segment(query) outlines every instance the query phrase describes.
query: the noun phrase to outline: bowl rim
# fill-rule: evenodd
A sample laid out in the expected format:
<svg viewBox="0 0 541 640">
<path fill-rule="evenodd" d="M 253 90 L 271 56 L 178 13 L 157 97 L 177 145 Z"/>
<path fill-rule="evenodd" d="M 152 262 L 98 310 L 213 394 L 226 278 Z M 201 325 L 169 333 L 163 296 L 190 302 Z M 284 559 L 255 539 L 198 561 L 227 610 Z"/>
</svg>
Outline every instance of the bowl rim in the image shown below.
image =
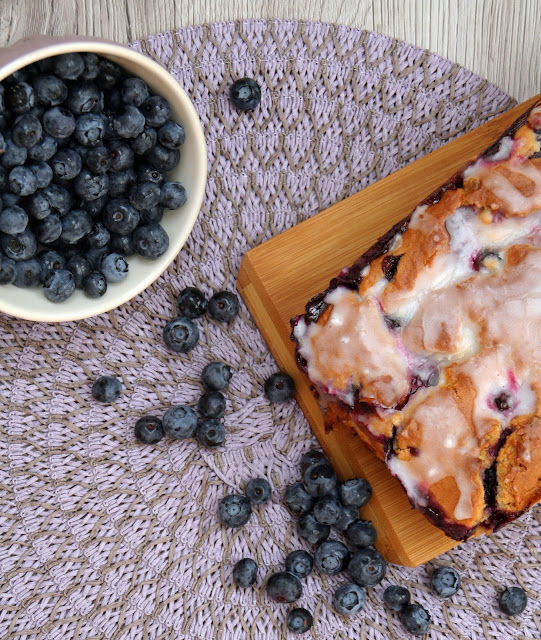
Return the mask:
<svg viewBox="0 0 541 640">
<path fill-rule="evenodd" d="M 43 309 L 28 307 L 21 308 L 20 304 L 12 303 L 0 294 L 0 312 L 7 314 L 19 319 L 51 323 L 73 321 L 94 317 L 120 307 L 146 289 L 163 274 L 179 254 L 193 228 L 200 212 L 205 192 L 207 177 L 207 150 L 202 126 L 195 107 L 182 87 L 163 66 L 150 57 L 127 46 L 113 41 L 87 36 L 36 36 L 21 39 L 0 51 L 0 82 L 17 70 L 43 59 L 66 53 L 94 53 L 108 58 L 123 59 L 135 62 L 156 78 L 156 84 L 164 83 L 177 94 L 179 107 L 185 112 L 186 119 L 190 120 L 196 148 L 202 150 L 191 160 L 195 165 L 195 179 L 190 185 L 190 198 L 181 211 L 186 224 L 165 253 L 158 261 L 149 263 L 149 275 L 141 278 L 124 292 L 96 299 L 88 298 L 88 303 L 69 311 L 62 309 L 62 303 Z M 152 270 L 152 265 L 156 265 L 156 269 Z"/>
</svg>

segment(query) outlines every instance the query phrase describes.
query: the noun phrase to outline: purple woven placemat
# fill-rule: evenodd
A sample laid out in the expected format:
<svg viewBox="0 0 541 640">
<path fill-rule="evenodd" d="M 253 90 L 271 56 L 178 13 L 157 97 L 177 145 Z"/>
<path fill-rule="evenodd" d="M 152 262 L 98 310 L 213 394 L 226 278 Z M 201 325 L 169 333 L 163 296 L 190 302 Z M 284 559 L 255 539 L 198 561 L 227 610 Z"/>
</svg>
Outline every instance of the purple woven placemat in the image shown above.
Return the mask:
<svg viewBox="0 0 541 640">
<path fill-rule="evenodd" d="M 204 126 L 208 146 L 209 180 L 202 212 L 187 245 L 167 272 L 148 290 L 114 312 L 76 323 L 45 325 L 0 318 L 0 637 L 12 640 L 108 639 L 116 640 L 285 638 L 284 621 L 288 607 L 270 603 L 259 588 L 242 591 L 231 586 L 232 564 L 247 555 L 259 562 L 259 586 L 269 573 L 282 567 L 287 552 L 304 546 L 279 498 L 285 486 L 298 478 L 297 460 L 314 442 L 305 419 L 294 402 L 270 407 L 262 395 L 262 382 L 276 367 L 245 308 L 230 327 L 203 318 L 200 345 L 187 356 L 169 354 L 159 338 L 164 324 L 174 313 L 174 296 L 186 285 L 199 285 L 206 293 L 223 288 L 233 290 L 243 252 L 480 124 L 515 103 L 502 90 L 447 60 L 378 34 L 324 24 L 281 21 L 250 21 L 184 29 L 135 43 L 134 47 L 163 62 L 192 98 Z M 450 600 L 438 600 L 428 589 L 427 568 L 409 569 L 392 566 L 384 583 L 370 591 L 364 613 L 347 621 L 330 608 L 332 590 L 346 578 L 308 577 L 300 604 L 314 612 L 313 638 L 405 638 L 401 625 L 382 606 L 382 591 L 391 581 L 407 585 L 432 614 L 431 638 L 539 638 L 539 591 L 540 511 L 536 509 L 492 537 L 469 542 L 435 561 L 456 566 L 463 577 L 463 589 Z M 195 403 L 201 392 L 199 376 L 206 362 L 218 359 L 231 363 L 235 374 L 228 394 L 227 445 L 216 452 L 202 449 L 190 440 L 145 447 L 134 442 L 133 423 L 142 414 L 161 413 L 173 403 Z M 226 493 L 242 490 L 248 478 L 265 475 L 274 487 L 272 502 L 258 508 L 248 525 L 237 531 L 221 529 L 216 518 L 217 500 Z M 229 105 L 228 89 L 234 77 L 254 76 L 264 88 L 261 107 L 251 114 L 241 114 Z M 495 601 L 501 584 L 524 585 L 531 600 L 526 612 L 516 620 L 502 618 Z M 91 381 L 104 372 L 121 376 L 126 390 L 114 405 L 100 406 L 90 396 Z"/>
</svg>

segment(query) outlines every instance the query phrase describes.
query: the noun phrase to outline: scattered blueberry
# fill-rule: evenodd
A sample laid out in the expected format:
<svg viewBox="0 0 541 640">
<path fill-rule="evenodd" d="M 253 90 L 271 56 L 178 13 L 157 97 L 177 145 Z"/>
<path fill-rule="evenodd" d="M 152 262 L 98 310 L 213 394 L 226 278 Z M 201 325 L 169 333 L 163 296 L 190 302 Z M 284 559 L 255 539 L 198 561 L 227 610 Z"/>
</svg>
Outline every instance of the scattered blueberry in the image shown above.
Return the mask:
<svg viewBox="0 0 541 640">
<path fill-rule="evenodd" d="M 107 282 L 103 275 L 97 271 L 93 271 L 82 279 L 82 287 L 85 294 L 92 298 L 98 298 L 104 295 L 107 289 Z"/>
<path fill-rule="evenodd" d="M 334 525 L 342 513 L 342 507 L 339 501 L 332 495 L 326 495 L 318 499 L 315 504 L 313 510 L 313 514 L 317 521 L 325 525 Z"/>
<path fill-rule="evenodd" d="M 285 566 L 287 571 L 292 573 L 300 578 L 305 578 L 311 573 L 314 561 L 311 554 L 304 550 L 295 550 L 287 555 L 285 561 Z"/>
<path fill-rule="evenodd" d="M 343 543 L 336 540 L 328 540 L 321 543 L 316 552 L 314 558 L 314 564 L 319 571 L 327 575 L 335 575 L 346 569 L 349 561 L 350 555 L 349 551 Z"/>
<path fill-rule="evenodd" d="M 384 590 L 383 598 L 385 603 L 389 609 L 395 612 L 400 612 L 405 606 L 409 605 L 411 596 L 409 591 L 407 588 L 397 585 L 390 585 Z"/>
<path fill-rule="evenodd" d="M 163 332 L 163 337 L 165 344 L 170 350 L 181 353 L 186 353 L 194 348 L 197 344 L 199 337 L 199 328 L 190 319 L 183 317 L 178 317 L 169 321 L 165 326 Z"/>
<path fill-rule="evenodd" d="M 342 505 L 341 511 L 339 516 L 335 522 L 333 526 L 337 529 L 341 531 L 346 531 L 351 524 L 355 522 L 358 518 L 358 510 L 352 507 L 345 507 Z"/>
<path fill-rule="evenodd" d="M 266 584 L 266 592 L 269 597 L 279 603 L 289 603 L 298 600 L 302 595 L 302 585 L 298 577 L 292 573 L 288 572 L 279 572 L 271 575 Z"/>
<path fill-rule="evenodd" d="M 330 525 L 323 525 L 318 522 L 311 513 L 304 513 L 299 519 L 297 523 L 297 530 L 299 535 L 308 542 L 315 545 L 319 544 L 326 540 L 330 533 Z"/>
<path fill-rule="evenodd" d="M 509 616 L 520 615 L 526 607 L 527 603 L 527 597 L 525 591 L 519 587 L 506 587 L 499 596 L 498 601 L 499 607 L 502 612 Z"/>
<path fill-rule="evenodd" d="M 261 91 L 260 87 L 253 79 L 245 77 L 234 82 L 230 89 L 230 97 L 231 101 L 236 108 L 243 111 L 249 111 L 255 109 L 259 104 L 261 100 Z"/>
<path fill-rule="evenodd" d="M 253 585 L 256 581 L 258 568 L 256 562 L 250 558 L 244 558 L 236 563 L 233 569 L 233 579 L 236 586 L 243 588 L 247 588 Z"/>
<path fill-rule="evenodd" d="M 221 499 L 218 506 L 218 515 L 220 520 L 225 526 L 234 528 L 242 526 L 248 522 L 252 514 L 250 502 L 245 496 L 233 494 L 232 495 L 228 495 Z"/>
<path fill-rule="evenodd" d="M 370 587 L 379 584 L 385 575 L 387 566 L 385 560 L 381 554 L 372 548 L 365 548 L 357 551 L 352 555 L 348 568 L 349 574 L 353 581 L 361 586 Z"/>
<path fill-rule="evenodd" d="M 287 374 L 281 372 L 277 372 L 269 376 L 264 383 L 264 391 L 265 395 L 270 402 L 278 403 L 287 401 L 294 397 L 295 389 L 295 385 L 293 379 Z"/>
<path fill-rule="evenodd" d="M 307 493 L 302 483 L 300 481 L 288 486 L 285 492 L 283 500 L 286 505 L 290 510 L 290 511 L 296 515 L 301 515 L 312 510 L 314 503 L 314 498 Z"/>
<path fill-rule="evenodd" d="M 314 464 L 307 468 L 303 474 L 303 484 L 307 492 L 314 497 L 320 497 L 333 492 L 337 485 L 337 480 L 336 475 L 332 467 L 326 462 L 322 461 Z"/>
<path fill-rule="evenodd" d="M 288 614 L 286 622 L 289 631 L 295 634 L 302 634 L 308 631 L 313 626 L 313 616 L 307 609 L 300 607 L 291 610 Z"/>
<path fill-rule="evenodd" d="M 254 478 L 247 483 L 245 490 L 245 494 L 252 504 L 260 504 L 269 500 L 271 496 L 271 487 L 267 480 L 263 478 Z"/>
<path fill-rule="evenodd" d="M 328 463 L 328 459 L 322 451 L 316 449 L 312 449 L 302 455 L 300 462 L 301 474 L 310 466 L 318 462 L 324 461 Z"/>
<path fill-rule="evenodd" d="M 102 376 L 95 380 L 92 387 L 92 396 L 100 402 L 107 403 L 115 401 L 120 395 L 122 391 L 122 383 L 117 377 L 105 375 L 107 376 Z"/>
<path fill-rule="evenodd" d="M 351 507 L 359 508 L 365 505 L 372 495 L 372 487 L 365 479 L 361 478 L 347 480 L 341 484 L 339 489 L 340 493 L 340 498 L 343 505 Z"/>
<path fill-rule="evenodd" d="M 333 596 L 333 607 L 336 612 L 342 615 L 351 616 L 360 612 L 364 607 L 366 600 L 366 593 L 365 589 L 353 583 L 348 582 L 348 583 L 341 585 L 335 592 Z"/>
<path fill-rule="evenodd" d="M 414 636 L 423 636 L 427 631 L 431 621 L 431 618 L 427 610 L 419 604 L 409 604 L 403 608 L 400 614 L 400 619 L 405 629 Z"/>
<path fill-rule="evenodd" d="M 210 390 L 201 396 L 198 402 L 198 409 L 200 414 L 208 418 L 219 418 L 224 415 L 226 407 L 226 400 L 222 393 L 214 390 Z"/>
<path fill-rule="evenodd" d="M 435 568 L 430 577 L 431 585 L 436 594 L 442 597 L 449 597 L 455 594 L 460 587 L 460 577 L 457 571 L 451 567 L 442 566 Z"/>
<path fill-rule="evenodd" d="M 164 437 L 164 433 L 161 420 L 157 417 L 153 416 L 145 416 L 138 420 L 135 425 L 135 437 L 141 442 L 145 444 L 154 444 L 160 441 Z"/>
<path fill-rule="evenodd" d="M 204 446 L 210 448 L 221 446 L 225 440 L 225 427 L 218 419 L 210 418 L 200 424 L 195 432 L 195 436 L 199 443 Z"/>
<path fill-rule="evenodd" d="M 228 322 L 234 319 L 238 312 L 239 308 L 239 303 L 236 295 L 228 291 L 221 291 L 214 294 L 210 299 L 208 303 L 208 311 L 213 318 L 221 322 Z"/>
<path fill-rule="evenodd" d="M 229 385 L 232 375 L 230 366 L 222 362 L 212 362 L 207 364 L 203 370 L 201 377 L 203 385 L 208 389 L 213 390 L 220 390 L 224 389 Z"/>
<path fill-rule="evenodd" d="M 183 439 L 193 437 L 198 425 L 197 415 L 193 409 L 189 407 L 181 405 L 177 405 L 170 408 L 166 411 L 162 419 L 163 428 L 166 435 L 174 439 Z"/>
<path fill-rule="evenodd" d="M 207 300 L 203 293 L 198 289 L 194 287 L 185 287 L 177 298 L 177 303 L 180 315 L 193 319 L 202 316 L 205 312 L 207 308 Z"/>
<path fill-rule="evenodd" d="M 356 520 L 358 521 L 351 523 L 346 532 L 347 543 L 354 548 L 363 548 L 368 547 L 374 544 L 377 538 L 377 534 L 376 530 L 370 521 L 366 521 Z"/>
</svg>

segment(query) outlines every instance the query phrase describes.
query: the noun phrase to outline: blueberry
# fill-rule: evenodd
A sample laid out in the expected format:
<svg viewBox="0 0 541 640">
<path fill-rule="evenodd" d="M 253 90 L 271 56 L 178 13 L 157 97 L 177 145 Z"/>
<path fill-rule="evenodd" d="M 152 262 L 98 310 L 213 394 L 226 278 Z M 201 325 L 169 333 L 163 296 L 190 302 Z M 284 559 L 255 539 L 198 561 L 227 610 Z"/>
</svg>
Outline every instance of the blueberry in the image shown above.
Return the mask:
<svg viewBox="0 0 541 640">
<path fill-rule="evenodd" d="M 527 597 L 525 591 L 519 587 L 506 587 L 499 596 L 498 601 L 499 607 L 502 612 L 509 616 L 519 615 L 523 612 L 527 605 Z"/>
<path fill-rule="evenodd" d="M 2 206 L 5 208 L 13 206 L 20 205 L 22 200 L 21 196 L 11 192 L 12 191 L 7 191 L 1 194 Z"/>
<path fill-rule="evenodd" d="M 62 232 L 62 223 L 60 217 L 54 214 L 50 214 L 33 227 L 35 232 L 36 238 L 41 244 L 50 244 L 59 238 Z"/>
<path fill-rule="evenodd" d="M 284 494 L 283 501 L 290 510 L 290 511 L 296 515 L 300 515 L 309 512 L 313 508 L 314 500 L 306 491 L 302 483 L 301 482 L 297 482 L 287 487 Z"/>
<path fill-rule="evenodd" d="M 286 571 L 290 572 L 300 578 L 305 578 L 311 573 L 313 566 L 313 558 L 311 554 L 304 550 L 296 550 L 286 555 L 285 564 Z"/>
<path fill-rule="evenodd" d="M 136 136 L 131 142 L 131 147 L 136 154 L 143 155 L 152 149 L 157 144 L 157 135 L 156 130 L 152 127 L 145 125 L 143 131 Z"/>
<path fill-rule="evenodd" d="M 88 249 L 84 255 L 90 264 L 93 270 L 99 270 L 100 262 L 102 257 L 110 252 L 108 245 L 103 247 L 95 248 L 95 247 Z"/>
<path fill-rule="evenodd" d="M 37 258 L 41 264 L 42 272 L 42 279 L 43 281 L 54 272 L 66 268 L 66 261 L 65 257 L 55 250 L 45 250 L 38 255 Z"/>
<path fill-rule="evenodd" d="M 82 168 L 82 160 L 79 154 L 74 149 L 60 149 L 52 159 L 51 164 L 54 174 L 59 178 L 70 180 L 77 176 L 80 172 Z"/>
<path fill-rule="evenodd" d="M 133 237 L 134 246 L 136 253 L 147 259 L 156 259 L 165 253 L 169 246 L 169 238 L 166 232 L 158 223 L 151 222 L 138 227 L 135 231 Z"/>
<path fill-rule="evenodd" d="M 303 474 L 303 484 L 307 492 L 314 497 L 320 497 L 327 494 L 331 494 L 336 487 L 337 481 L 334 471 L 330 465 L 326 462 L 319 462 L 310 466 Z"/>
<path fill-rule="evenodd" d="M 95 380 L 92 387 L 92 396 L 97 400 L 104 403 L 109 403 L 115 401 L 120 395 L 122 391 L 122 383 L 117 377 L 105 375 Z"/>
<path fill-rule="evenodd" d="M 118 65 L 111 61 L 100 57 L 99 62 L 99 73 L 97 77 L 98 84 L 104 89 L 112 89 L 119 81 L 123 77 L 124 73 L 122 69 Z"/>
<path fill-rule="evenodd" d="M 138 225 L 140 217 L 138 212 L 130 204 L 127 199 L 121 198 L 110 200 L 106 205 L 103 216 L 103 223 L 109 231 L 123 235 L 126 235 L 133 232 Z"/>
<path fill-rule="evenodd" d="M 149 209 L 157 205 L 160 199 L 160 187 L 154 183 L 150 182 L 145 182 L 141 183 L 137 183 L 133 186 L 131 188 L 129 192 L 129 199 L 132 206 L 138 210 Z"/>
<path fill-rule="evenodd" d="M 225 427 L 218 419 L 210 418 L 201 423 L 198 427 L 195 433 L 195 437 L 201 445 L 210 448 L 221 446 L 225 440 Z"/>
<path fill-rule="evenodd" d="M 314 564 L 319 571 L 327 575 L 335 575 L 346 569 L 349 561 L 350 555 L 349 551 L 343 543 L 335 540 L 328 540 L 321 543 L 316 552 L 314 558 Z"/>
<path fill-rule="evenodd" d="M 442 566 L 444 567 L 437 567 L 432 573 L 430 577 L 431 586 L 436 594 L 442 597 L 449 597 L 455 594 L 460 587 L 460 577 L 458 573 L 454 568 Z"/>
<path fill-rule="evenodd" d="M 33 233 L 27 228 L 21 233 L 10 235 L 6 234 L 0 237 L 0 247 L 6 256 L 16 261 L 27 260 L 31 258 L 35 255 L 37 248 L 37 242 Z"/>
<path fill-rule="evenodd" d="M 78 78 L 85 70 L 85 65 L 82 56 L 78 53 L 69 53 L 60 55 L 54 57 L 52 63 L 52 67 L 56 75 L 63 79 L 74 80 Z"/>
<path fill-rule="evenodd" d="M 361 586 L 370 587 L 379 584 L 385 575 L 387 566 L 385 560 L 381 554 L 372 548 L 365 548 L 357 551 L 352 555 L 348 568 L 349 574 L 353 581 Z"/>
<path fill-rule="evenodd" d="M 99 263 L 99 269 L 109 283 L 119 282 L 127 277 L 129 268 L 124 256 L 116 253 L 110 253 L 102 256 Z"/>
<path fill-rule="evenodd" d="M 97 86 L 91 82 L 85 81 L 71 84 L 68 91 L 68 95 L 65 104 L 72 113 L 78 115 L 90 112 L 99 104 L 100 98 L 100 92 Z"/>
<path fill-rule="evenodd" d="M 414 636 L 423 636 L 428 630 L 431 620 L 431 618 L 427 610 L 419 604 L 409 604 L 403 608 L 400 614 L 400 619 L 405 629 Z"/>
<path fill-rule="evenodd" d="M 181 405 L 177 405 L 172 407 L 166 411 L 162 419 L 164 431 L 166 435 L 174 439 L 181 439 L 190 438 L 194 435 L 198 425 L 197 415 L 193 409 L 189 407 Z"/>
<path fill-rule="evenodd" d="M 157 417 L 153 416 L 146 416 L 138 419 L 134 427 L 135 437 L 144 444 L 154 444 L 160 441 L 164 437 L 164 433 L 161 420 Z"/>
<path fill-rule="evenodd" d="M 227 291 L 221 291 L 214 294 L 210 299 L 208 303 L 208 311 L 213 318 L 221 322 L 229 322 L 235 318 L 239 310 L 239 303 L 238 298 L 234 293 Z"/>
<path fill-rule="evenodd" d="M 269 376 L 264 383 L 264 391 L 265 395 L 270 402 L 278 403 L 287 401 L 294 397 L 295 389 L 295 385 L 293 379 L 287 374 L 281 372 L 277 372 Z"/>
<path fill-rule="evenodd" d="M 256 581 L 258 568 L 256 562 L 250 558 L 244 558 L 236 563 L 233 569 L 233 579 L 236 586 L 243 588 L 247 588 L 253 585 Z"/>
<path fill-rule="evenodd" d="M 26 148 L 18 145 L 8 136 L 4 136 L 5 140 L 5 150 L 1 157 L 2 166 L 9 169 L 18 166 L 23 165 L 26 161 L 28 153 Z"/>
<path fill-rule="evenodd" d="M 204 294 L 198 289 L 194 287 L 187 287 L 182 290 L 176 300 L 180 315 L 193 319 L 202 316 L 205 312 L 207 308 L 207 300 Z"/>
<path fill-rule="evenodd" d="M 13 283 L 16 286 L 22 288 L 32 287 L 38 284 L 41 278 L 41 266 L 39 262 L 35 257 L 27 260 L 23 260 L 15 263 L 15 277 Z"/>
<path fill-rule="evenodd" d="M 315 545 L 321 543 L 327 539 L 330 533 L 330 525 L 323 525 L 318 522 L 311 513 L 304 513 L 299 519 L 297 523 L 297 530 L 299 535 L 308 542 Z"/>
<path fill-rule="evenodd" d="M 178 149 L 168 149 L 158 144 L 150 150 L 145 157 L 150 166 L 160 171 L 166 172 L 175 168 L 180 160 L 180 153 Z"/>
<path fill-rule="evenodd" d="M 203 370 L 201 378 L 204 386 L 208 389 L 215 390 L 222 390 L 228 386 L 232 376 L 230 365 L 220 362 L 212 362 L 207 364 Z"/>
<path fill-rule="evenodd" d="M 76 125 L 75 119 L 72 113 L 63 107 L 56 106 L 46 111 L 43 116 L 42 124 L 46 133 L 56 138 L 68 138 L 74 132 Z"/>
<path fill-rule="evenodd" d="M 158 129 L 158 139 L 160 144 L 165 147 L 171 149 L 177 149 L 181 147 L 185 140 L 185 133 L 183 127 L 179 124 L 173 121 L 168 121 Z"/>
<path fill-rule="evenodd" d="M 340 491 L 340 499 L 345 506 L 360 508 L 366 504 L 372 495 L 372 487 L 364 478 L 356 478 L 354 479 L 347 480 L 341 484 L 339 491 Z"/>
<path fill-rule="evenodd" d="M 91 231 L 93 224 L 90 216 L 84 209 L 74 209 L 66 214 L 62 219 L 62 232 L 60 237 L 62 241 L 71 244 L 76 243 Z"/>
<path fill-rule="evenodd" d="M 144 130 L 145 124 L 145 117 L 137 107 L 132 105 L 127 105 L 122 113 L 113 116 L 113 129 L 118 136 L 122 138 L 135 138 Z"/>
<path fill-rule="evenodd" d="M 29 148 L 33 146 L 39 142 L 42 136 L 42 127 L 39 119 L 34 116 L 27 114 L 18 117 L 12 128 L 11 132 L 13 141 L 19 146 Z"/>
<path fill-rule="evenodd" d="M 302 634 L 308 631 L 313 626 L 313 616 L 307 609 L 300 607 L 292 609 L 289 613 L 286 620 L 286 624 L 289 631 L 295 634 Z"/>
<path fill-rule="evenodd" d="M 84 63 L 84 69 L 80 77 L 86 80 L 91 80 L 96 79 L 99 73 L 99 59 L 97 55 L 93 53 L 80 53 Z"/>
<path fill-rule="evenodd" d="M 307 452 L 301 457 L 300 464 L 301 474 L 305 472 L 308 467 L 317 462 L 325 461 L 325 462 L 329 463 L 329 461 L 325 454 L 321 451 L 317 449 L 312 449 Z"/>
<path fill-rule="evenodd" d="M 45 296 L 52 302 L 62 302 L 68 299 L 73 293 L 75 289 L 75 282 L 72 273 L 66 269 L 61 269 L 50 274 L 44 281 L 44 288 Z"/>
<path fill-rule="evenodd" d="M 93 219 L 98 218 L 101 220 L 103 210 L 105 206 L 110 199 L 107 194 L 101 195 L 101 197 L 91 201 L 82 201 L 80 206 L 84 209 L 90 214 Z"/>
<path fill-rule="evenodd" d="M 140 165 L 137 169 L 137 179 L 142 182 L 148 181 L 153 182 L 161 186 L 165 180 L 165 174 L 162 172 L 147 165 Z"/>
<path fill-rule="evenodd" d="M 61 215 L 63 215 L 69 212 L 71 208 L 71 196 L 69 191 L 65 188 L 55 184 L 51 184 L 44 188 L 42 192 L 49 201 L 50 205 L 53 210 Z"/>
<path fill-rule="evenodd" d="M 245 494 L 252 504 L 260 504 L 269 500 L 271 496 L 271 487 L 267 480 L 263 478 L 254 478 L 247 483 L 245 490 Z M 214 394 L 218 392 L 210 392 Z"/>
<path fill-rule="evenodd" d="M 370 521 L 364 521 L 358 520 L 349 526 L 346 532 L 347 543 L 354 548 L 363 548 L 368 547 L 374 544 L 377 538 L 377 533 L 374 527 Z"/>
<path fill-rule="evenodd" d="M 163 330 L 163 337 L 166 347 L 173 351 L 181 353 L 186 353 L 191 350 L 196 346 L 199 339 L 199 328 L 190 319 L 183 317 L 178 317 L 169 321 L 165 326 Z"/>
<path fill-rule="evenodd" d="M 103 126 L 103 140 L 108 142 L 112 142 L 116 140 L 117 136 L 114 130 L 113 123 L 113 117 L 112 113 L 104 114 L 106 113 L 101 113 L 97 115 L 99 115 L 102 120 Z"/>
<path fill-rule="evenodd" d="M 333 495 L 327 495 L 318 499 L 314 505 L 313 514 L 316 520 L 320 523 L 326 525 L 334 525 L 342 513 L 342 507 L 339 501 Z"/>
<path fill-rule="evenodd" d="M 242 526 L 247 523 L 251 516 L 252 512 L 250 502 L 245 496 L 233 494 L 226 496 L 220 500 L 218 507 L 218 516 L 223 525 L 236 528 Z"/>
<path fill-rule="evenodd" d="M 107 192 L 109 183 L 108 174 L 96 175 L 84 168 L 76 177 L 73 181 L 74 189 L 75 192 L 82 200 L 89 201 L 97 199 L 103 196 Z"/>
<path fill-rule="evenodd" d="M 38 74 L 32 81 L 32 85 L 34 89 L 37 102 L 46 107 L 53 107 L 62 104 L 66 99 L 68 92 L 67 86 L 62 79 L 55 75 L 49 74 Z"/>
<path fill-rule="evenodd" d="M 261 90 L 259 85 L 253 79 L 245 77 L 234 82 L 230 89 L 230 97 L 231 101 L 236 108 L 243 111 L 249 111 L 255 109 L 259 104 L 261 100 Z"/>
<path fill-rule="evenodd" d="M 0 256 L 0 284 L 11 284 L 15 280 L 16 272 L 15 268 L 16 264 L 13 260 L 4 256 Z"/>
<path fill-rule="evenodd" d="M 82 279 L 82 287 L 85 294 L 92 298 L 98 298 L 104 295 L 107 289 L 107 284 L 106 280 L 102 274 L 96 271 L 94 271 Z"/>
<path fill-rule="evenodd" d="M 103 120 L 99 115 L 90 113 L 79 116 L 76 120 L 74 134 L 75 140 L 80 144 L 86 147 L 94 147 L 100 144 L 103 138 L 105 126 Z"/>
<path fill-rule="evenodd" d="M 147 124 L 154 127 L 158 127 L 163 125 L 170 119 L 171 110 L 168 102 L 162 96 L 151 96 L 144 101 L 141 106 L 141 111 L 145 118 Z"/>
<path fill-rule="evenodd" d="M 342 615 L 351 616 L 360 612 L 363 608 L 366 602 L 366 593 L 365 589 L 355 584 L 349 582 L 340 586 L 333 595 L 333 607 L 336 612 Z"/>
<path fill-rule="evenodd" d="M 132 239 L 130 235 L 121 235 L 113 233 L 110 238 L 110 248 L 115 252 L 128 257 L 134 254 L 135 252 Z"/>
<path fill-rule="evenodd" d="M 95 174 L 103 174 L 107 172 L 111 165 L 111 159 L 109 151 L 106 147 L 100 145 L 91 149 L 89 149 L 84 160 L 87 168 Z"/>
<path fill-rule="evenodd" d="M 201 415 L 208 418 L 218 418 L 224 416 L 226 405 L 226 400 L 221 392 L 212 390 L 202 395 L 198 402 L 198 409 Z"/>
<path fill-rule="evenodd" d="M 129 77 L 123 81 L 120 91 L 121 99 L 124 104 L 133 105 L 139 107 L 149 96 L 148 88 L 146 84 L 142 79 L 134 77 Z"/>
<path fill-rule="evenodd" d="M 177 209 L 184 205 L 187 199 L 186 191 L 183 185 L 178 182 L 166 182 L 162 185 L 159 200 L 160 204 L 167 209 Z"/>
<path fill-rule="evenodd" d="M 76 287 L 81 289 L 83 281 L 91 272 L 92 268 L 88 260 L 79 254 L 70 257 L 67 263 L 67 269 L 73 274 Z"/>
<path fill-rule="evenodd" d="M 5 190 L 8 189 L 8 181 L 9 171 L 4 167 L 0 165 L 0 193 Z M 0 197 L 0 205 L 4 204 L 3 203 Z"/>
<path fill-rule="evenodd" d="M 408 589 L 404 587 L 396 585 L 389 585 L 385 590 L 383 596 L 384 602 L 389 609 L 395 612 L 399 612 L 406 606 L 410 604 L 411 595 Z"/>
<path fill-rule="evenodd" d="M 5 92 L 5 98 L 6 106 L 12 111 L 17 114 L 26 113 L 35 105 L 35 93 L 33 87 L 26 82 L 19 82 L 10 86 L 9 86 Z"/>
<path fill-rule="evenodd" d="M 114 198 L 121 196 L 125 196 L 128 192 L 132 185 L 136 184 L 136 175 L 134 169 L 131 167 L 121 171 L 113 171 L 109 172 L 109 185 L 108 194 Z"/>
<path fill-rule="evenodd" d="M 145 224 L 152 222 L 160 223 L 162 219 L 164 211 L 163 207 L 157 205 L 149 209 L 143 209 L 139 211 L 141 222 Z"/>
<path fill-rule="evenodd" d="M 33 194 L 37 189 L 37 180 L 35 175 L 29 167 L 25 166 L 17 166 L 12 169 L 9 175 L 9 187 L 13 193 L 23 196 L 27 196 Z"/>
<path fill-rule="evenodd" d="M 0 231 L 7 234 L 17 234 L 22 232 L 26 229 L 28 222 L 28 216 L 22 207 L 16 205 L 7 208 L 0 212 Z"/>
<path fill-rule="evenodd" d="M 45 162 L 37 162 L 29 165 L 29 167 L 33 173 L 36 178 L 37 184 L 37 189 L 42 189 L 50 185 L 53 178 L 53 171 L 49 164 Z"/>
<path fill-rule="evenodd" d="M 288 572 L 279 572 L 271 575 L 266 584 L 266 592 L 269 597 L 279 603 L 289 603 L 298 600 L 302 595 L 302 585 L 298 577 L 292 573 Z"/>
<path fill-rule="evenodd" d="M 38 142 L 33 146 L 29 148 L 27 154 L 29 159 L 40 162 L 45 162 L 51 158 L 56 153 L 58 146 L 57 141 L 51 135 L 44 135 L 39 142 Z"/>
<path fill-rule="evenodd" d="M 86 236 L 86 241 L 90 247 L 100 248 L 105 246 L 109 244 L 110 238 L 110 234 L 104 225 L 100 222 L 94 222 L 90 230 Z"/>
</svg>

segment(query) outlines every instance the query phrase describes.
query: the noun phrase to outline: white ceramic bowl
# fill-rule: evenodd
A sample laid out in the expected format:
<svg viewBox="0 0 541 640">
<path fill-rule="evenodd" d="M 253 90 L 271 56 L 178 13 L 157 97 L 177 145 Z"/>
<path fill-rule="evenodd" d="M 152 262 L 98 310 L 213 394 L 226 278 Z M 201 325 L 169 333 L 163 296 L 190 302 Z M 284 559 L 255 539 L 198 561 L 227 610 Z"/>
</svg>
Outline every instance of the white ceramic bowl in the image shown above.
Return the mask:
<svg viewBox="0 0 541 640">
<path fill-rule="evenodd" d="M 56 322 L 87 318 L 115 308 L 134 297 L 159 277 L 177 255 L 184 244 L 195 222 L 202 203 L 206 183 L 207 163 L 205 140 L 198 116 L 189 98 L 173 77 L 161 66 L 149 58 L 123 45 L 108 41 L 87 37 L 40 37 L 26 38 L 0 51 L 0 81 L 17 70 L 41 59 L 65 53 L 78 52 L 91 52 L 110 59 L 131 73 L 144 79 L 152 91 L 168 99 L 172 110 L 172 118 L 185 128 L 186 140 L 181 150 L 180 164 L 169 173 L 169 179 L 179 181 L 185 186 L 188 198 L 182 209 L 166 211 L 161 223 L 169 236 L 169 248 L 158 260 L 150 261 L 137 256 L 128 257 L 129 273 L 125 280 L 118 283 L 109 283 L 107 292 L 100 299 L 91 299 L 78 289 L 67 301 L 60 303 L 50 302 L 45 296 L 41 286 L 25 289 L 9 285 L 0 285 L 0 311 L 17 317 L 35 321 Z"/>
</svg>

